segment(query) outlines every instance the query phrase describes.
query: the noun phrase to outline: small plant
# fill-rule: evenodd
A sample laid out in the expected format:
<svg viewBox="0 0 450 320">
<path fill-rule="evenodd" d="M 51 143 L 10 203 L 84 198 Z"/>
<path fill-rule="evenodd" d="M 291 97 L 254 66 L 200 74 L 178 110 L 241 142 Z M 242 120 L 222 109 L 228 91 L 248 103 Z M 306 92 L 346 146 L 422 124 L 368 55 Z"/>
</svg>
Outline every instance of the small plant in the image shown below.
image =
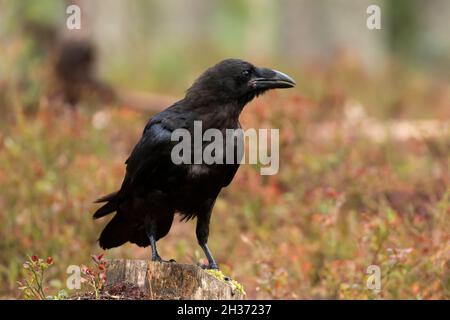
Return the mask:
<svg viewBox="0 0 450 320">
<path fill-rule="evenodd" d="M 95 266 L 91 268 L 87 267 L 88 266 L 83 265 L 81 269 L 83 276 L 81 281 L 90 287 L 93 291 L 95 295 L 95 299 L 100 299 L 100 294 L 106 281 L 106 271 L 107 263 L 103 259 L 103 254 L 97 256 L 95 255 L 91 255 L 92 259 L 94 262 Z"/>
<path fill-rule="evenodd" d="M 46 270 L 53 264 L 53 258 L 49 257 L 44 260 L 33 254 L 23 265 L 25 272 L 25 276 L 24 280 L 18 282 L 19 288 L 23 293 L 25 299 L 31 299 L 46 300 L 52 297 L 46 295 L 45 290 L 45 283 L 44 279 Z"/>
</svg>

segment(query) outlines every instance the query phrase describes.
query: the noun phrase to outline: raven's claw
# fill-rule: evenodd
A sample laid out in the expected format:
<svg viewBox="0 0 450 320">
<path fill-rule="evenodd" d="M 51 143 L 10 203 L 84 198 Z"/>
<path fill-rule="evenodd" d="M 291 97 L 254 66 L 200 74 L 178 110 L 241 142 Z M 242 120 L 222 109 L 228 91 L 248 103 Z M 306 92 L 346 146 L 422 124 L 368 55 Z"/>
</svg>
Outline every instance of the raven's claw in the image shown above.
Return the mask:
<svg viewBox="0 0 450 320">
<path fill-rule="evenodd" d="M 219 268 L 217 264 L 199 264 L 200 267 L 205 270 L 219 270 Z"/>
<path fill-rule="evenodd" d="M 162 259 L 159 255 L 157 256 L 152 258 L 153 263 L 154 262 L 169 263 L 175 263 L 177 262 L 173 259 L 167 260 Z"/>
</svg>

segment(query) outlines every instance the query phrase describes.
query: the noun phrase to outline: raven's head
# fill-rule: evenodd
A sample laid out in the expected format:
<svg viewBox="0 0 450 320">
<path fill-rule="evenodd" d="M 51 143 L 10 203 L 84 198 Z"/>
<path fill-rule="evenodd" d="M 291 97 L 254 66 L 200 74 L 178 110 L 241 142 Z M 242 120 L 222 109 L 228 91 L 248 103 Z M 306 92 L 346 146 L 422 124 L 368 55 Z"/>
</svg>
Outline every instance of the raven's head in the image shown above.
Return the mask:
<svg viewBox="0 0 450 320">
<path fill-rule="evenodd" d="M 234 100 L 243 106 L 255 97 L 270 89 L 294 87 L 296 83 L 291 77 L 281 72 L 266 68 L 259 68 L 245 61 L 237 59 L 226 59 L 205 71 L 194 83 L 187 93 L 187 97 L 198 99 L 205 101 L 214 101 L 227 103 Z"/>
</svg>

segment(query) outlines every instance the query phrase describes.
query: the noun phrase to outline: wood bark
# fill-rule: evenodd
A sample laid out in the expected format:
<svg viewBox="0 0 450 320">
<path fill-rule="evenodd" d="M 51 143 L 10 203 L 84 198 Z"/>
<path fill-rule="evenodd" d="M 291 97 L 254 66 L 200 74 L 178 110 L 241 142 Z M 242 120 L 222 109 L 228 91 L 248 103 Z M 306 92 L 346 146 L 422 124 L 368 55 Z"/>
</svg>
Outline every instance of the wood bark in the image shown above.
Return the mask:
<svg viewBox="0 0 450 320">
<path fill-rule="evenodd" d="M 221 280 L 195 265 L 182 264 L 167 262 L 153 262 L 145 260 L 124 260 L 121 259 L 108 261 L 105 289 L 125 297 L 126 299 L 127 292 L 133 292 L 134 297 L 139 291 L 139 298 L 146 299 L 166 299 L 189 300 L 242 300 L 245 296 L 231 281 Z"/>
</svg>

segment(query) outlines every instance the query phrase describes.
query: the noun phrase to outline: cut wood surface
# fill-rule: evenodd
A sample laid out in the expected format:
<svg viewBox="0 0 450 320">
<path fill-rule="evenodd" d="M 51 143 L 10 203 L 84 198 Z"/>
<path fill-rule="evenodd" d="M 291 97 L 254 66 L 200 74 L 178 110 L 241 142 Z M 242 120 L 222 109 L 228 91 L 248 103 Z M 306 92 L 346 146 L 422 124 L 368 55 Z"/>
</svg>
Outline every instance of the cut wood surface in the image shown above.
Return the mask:
<svg viewBox="0 0 450 320">
<path fill-rule="evenodd" d="M 244 293 L 236 284 L 236 282 L 229 279 L 224 280 L 199 267 L 194 265 L 182 264 L 167 262 L 162 263 L 145 260 L 126 260 L 120 259 L 108 261 L 107 278 L 105 286 L 105 290 L 109 290 L 117 292 L 118 288 L 123 288 L 121 295 L 126 295 L 127 290 L 140 292 L 141 298 L 147 299 L 208 300 L 240 300 L 244 298 Z"/>
</svg>

